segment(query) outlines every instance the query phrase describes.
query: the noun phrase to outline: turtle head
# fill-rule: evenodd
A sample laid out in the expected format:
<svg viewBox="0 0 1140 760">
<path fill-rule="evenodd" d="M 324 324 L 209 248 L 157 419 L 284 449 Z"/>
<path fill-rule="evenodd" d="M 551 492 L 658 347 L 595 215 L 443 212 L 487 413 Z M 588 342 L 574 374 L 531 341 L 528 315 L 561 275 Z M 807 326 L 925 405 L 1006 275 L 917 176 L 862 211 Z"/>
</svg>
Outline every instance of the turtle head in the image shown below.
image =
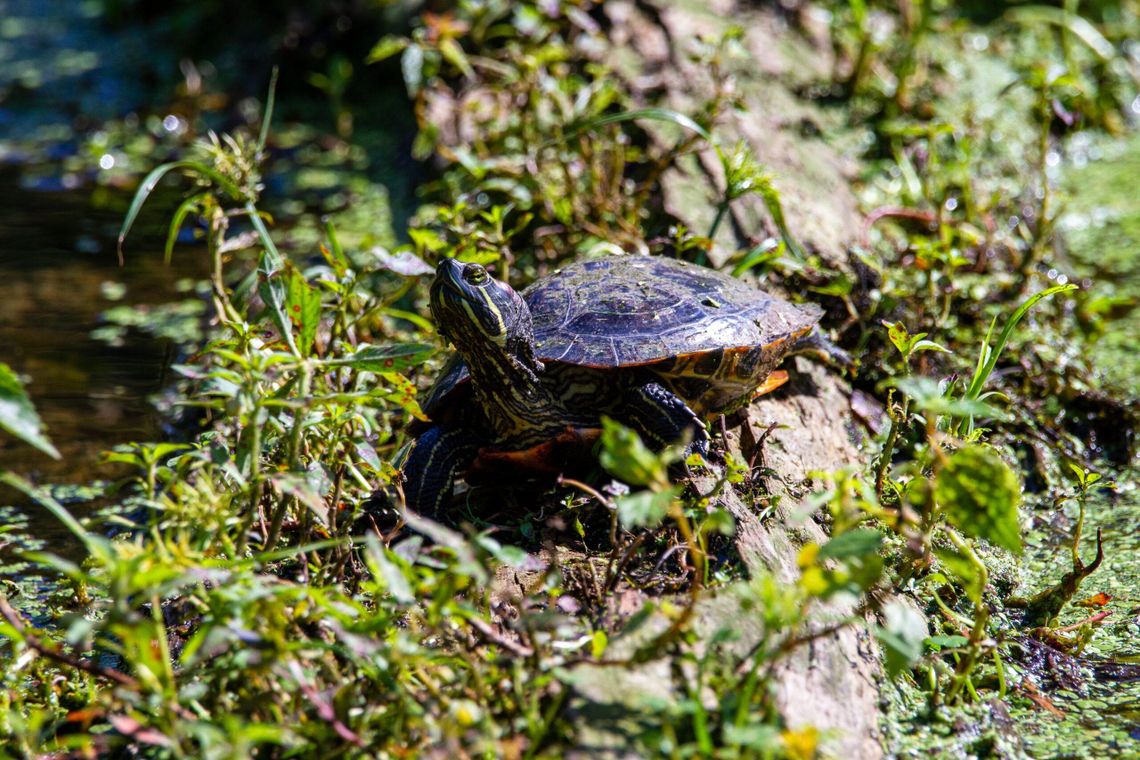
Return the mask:
<svg viewBox="0 0 1140 760">
<path fill-rule="evenodd" d="M 460 262 L 451 258 L 443 258 L 438 265 L 430 291 L 431 311 L 439 333 L 452 342 L 470 365 L 495 347 L 514 356 L 536 372 L 542 368 L 534 358 L 534 340 L 531 314 L 524 300 L 510 285 L 495 279 L 479 264 Z"/>
</svg>

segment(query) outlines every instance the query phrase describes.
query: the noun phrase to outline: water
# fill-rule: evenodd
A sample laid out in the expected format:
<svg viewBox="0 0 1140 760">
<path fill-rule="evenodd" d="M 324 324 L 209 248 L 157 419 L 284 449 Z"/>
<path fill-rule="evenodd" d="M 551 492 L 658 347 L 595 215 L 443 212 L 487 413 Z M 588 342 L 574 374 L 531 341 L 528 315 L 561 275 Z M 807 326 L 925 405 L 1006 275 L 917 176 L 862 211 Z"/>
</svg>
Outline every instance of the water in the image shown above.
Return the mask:
<svg viewBox="0 0 1140 760">
<path fill-rule="evenodd" d="M 145 228 L 136 236 L 125 266 L 120 268 L 115 251 L 115 240 L 128 197 L 100 189 L 41 193 L 23 188 L 17 170 L 0 170 L 0 359 L 26 378 L 28 391 L 62 457 L 58 462 L 0 432 L 0 467 L 40 483 L 79 483 L 120 473 L 100 463 L 101 452 L 119 443 L 162 439 L 164 423 L 147 399 L 165 385 L 172 349 L 171 342 L 128 331 L 119 347 L 97 339 L 91 334 L 103 324 L 100 314 L 116 304 L 156 304 L 187 297 L 175 288 L 181 278 L 201 276 L 206 267 L 194 251 L 181 251 L 170 267 L 164 264 Z M 44 513 L 32 512 L 36 532 L 56 533 L 53 520 Z M 0 491 L 0 505 L 22 502 L 15 493 Z"/>
<path fill-rule="evenodd" d="M 200 268 L 191 257 L 180 258 L 174 267 L 165 267 L 152 244 L 147 254 L 140 245 L 120 269 L 113 244 L 130 196 L 95 185 L 87 156 L 81 155 L 83 132 L 104 119 L 122 115 L 148 101 L 146 83 L 154 77 L 150 67 L 164 65 L 168 56 L 151 51 L 147 35 L 112 33 L 102 18 L 101 4 L 88 2 L 45 3 L 34 0 L 3 0 L 0 15 L 0 359 L 26 378 L 29 392 L 62 458 L 58 462 L 0 432 L 0 470 L 9 470 L 39 483 L 77 483 L 118 474 L 100 463 L 101 451 L 121 442 L 162 438 L 162 422 L 146 399 L 163 385 L 170 344 L 134 333 L 116 348 L 92 337 L 103 311 L 115 304 L 104 295 L 125 288 L 123 303 L 157 303 L 175 298 L 175 282 Z M 54 521 L 40 512 L 32 512 L 34 531 L 42 536 L 55 533 Z M 0 504 L 21 504 L 22 496 L 0 489 Z"/>
</svg>

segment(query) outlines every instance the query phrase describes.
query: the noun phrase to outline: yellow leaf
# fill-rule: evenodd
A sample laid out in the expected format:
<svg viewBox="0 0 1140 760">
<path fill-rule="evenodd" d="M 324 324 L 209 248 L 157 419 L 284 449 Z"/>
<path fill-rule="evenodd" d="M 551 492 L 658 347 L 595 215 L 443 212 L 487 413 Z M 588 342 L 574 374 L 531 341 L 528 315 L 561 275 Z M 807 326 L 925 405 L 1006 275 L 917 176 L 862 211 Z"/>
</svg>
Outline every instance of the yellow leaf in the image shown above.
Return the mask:
<svg viewBox="0 0 1140 760">
<path fill-rule="evenodd" d="M 784 731 L 781 736 L 788 758 L 792 760 L 810 760 L 817 755 L 819 732 L 813 725 L 801 729 Z"/>
</svg>

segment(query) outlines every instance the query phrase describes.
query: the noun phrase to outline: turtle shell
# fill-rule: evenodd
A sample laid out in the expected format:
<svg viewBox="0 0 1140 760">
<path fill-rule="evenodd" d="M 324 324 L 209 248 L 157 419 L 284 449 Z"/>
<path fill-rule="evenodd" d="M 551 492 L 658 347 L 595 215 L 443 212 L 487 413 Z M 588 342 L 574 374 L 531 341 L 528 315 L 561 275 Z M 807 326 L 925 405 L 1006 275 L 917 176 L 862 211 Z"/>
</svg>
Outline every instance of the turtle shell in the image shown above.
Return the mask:
<svg viewBox="0 0 1140 760">
<path fill-rule="evenodd" d="M 820 320 L 819 306 L 796 306 L 757 289 L 729 275 L 676 259 L 629 255 L 587 260 L 567 266 L 527 287 L 523 295 L 532 313 L 538 357 L 543 360 L 596 367 L 616 367 L 651 364 L 678 356 L 770 346 L 810 330 Z"/>
<path fill-rule="evenodd" d="M 759 384 L 778 361 L 795 348 L 798 339 L 812 331 L 822 313 L 816 304 L 796 305 L 770 295 L 724 273 L 670 258 L 629 255 L 592 259 L 568 265 L 533 283 L 522 294 L 532 314 L 537 357 L 542 361 L 602 368 L 654 365 L 654 369 L 669 376 L 696 378 L 740 387 Z M 452 400 L 452 393 L 470 377 L 464 364 L 457 354 L 450 359 L 424 403 L 424 411 L 432 417 Z"/>
</svg>

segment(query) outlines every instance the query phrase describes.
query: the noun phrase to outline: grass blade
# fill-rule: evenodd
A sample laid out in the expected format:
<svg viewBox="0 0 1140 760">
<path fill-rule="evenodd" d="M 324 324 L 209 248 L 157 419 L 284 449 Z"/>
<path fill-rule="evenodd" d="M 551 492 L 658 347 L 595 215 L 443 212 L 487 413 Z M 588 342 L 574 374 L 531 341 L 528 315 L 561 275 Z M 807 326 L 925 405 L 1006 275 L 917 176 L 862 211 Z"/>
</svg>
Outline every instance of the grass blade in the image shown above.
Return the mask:
<svg viewBox="0 0 1140 760">
<path fill-rule="evenodd" d="M 66 528 L 82 542 L 89 552 L 96 554 L 101 547 L 100 543 L 102 539 L 88 532 L 66 508 L 40 488 L 35 487 L 31 483 L 12 473 L 0 473 L 0 482 L 19 491 L 53 514 Z"/>
<path fill-rule="evenodd" d="M 1061 8 L 1039 5 L 1035 5 L 1009 9 L 1004 16 L 1009 21 L 1021 25 L 1040 24 L 1050 24 L 1066 30 L 1075 36 L 1103 61 L 1111 60 L 1116 54 L 1116 48 L 1088 20 L 1077 14 Z"/>
<path fill-rule="evenodd" d="M 269 131 L 275 106 L 275 93 L 279 69 L 276 65 L 272 70 L 267 96 L 265 112 L 263 117 L 255 154 L 258 164 L 261 161 L 265 145 L 267 141 Z"/>
<path fill-rule="evenodd" d="M 662 108 L 648 108 L 595 117 L 571 126 L 562 137 L 567 138 L 575 136 L 583 132 L 591 131 L 599 127 L 617 123 L 647 119 L 672 123 L 684 129 L 694 132 L 706 140 L 712 143 L 712 136 L 707 130 L 690 117 L 674 110 Z"/>
<path fill-rule="evenodd" d="M 1003 349 L 1014 329 L 1031 308 L 1042 300 L 1055 294 L 1071 292 L 1078 289 L 1078 285 L 1072 284 L 1051 287 L 1032 296 L 1028 299 L 1014 312 L 1006 323 L 995 345 L 990 349 L 988 358 L 983 366 L 976 372 L 966 393 L 966 399 L 976 399 L 980 393 L 985 382 L 992 373 Z"/>
<path fill-rule="evenodd" d="M 193 174 L 198 174 L 209 180 L 236 200 L 240 200 L 242 196 L 241 190 L 229 179 L 209 166 L 197 161 L 182 160 L 163 164 L 155 168 L 144 178 L 131 203 L 118 236 L 117 247 L 120 267 L 123 263 L 123 246 L 126 236 L 133 225 L 142 207 L 161 179 L 170 172 L 176 170 L 184 170 Z"/>
<path fill-rule="evenodd" d="M 204 194 L 196 194 L 184 200 L 178 207 L 172 216 L 164 249 L 164 263 L 168 265 L 172 262 L 173 248 L 185 219 L 191 212 L 196 210 L 196 205 Z"/>
<path fill-rule="evenodd" d="M 247 201 L 245 207 L 246 212 L 250 219 L 253 226 L 257 232 L 263 246 L 270 257 L 269 262 L 274 272 L 283 267 L 283 258 L 276 247 L 262 218 L 260 212 L 252 201 Z"/>
</svg>

